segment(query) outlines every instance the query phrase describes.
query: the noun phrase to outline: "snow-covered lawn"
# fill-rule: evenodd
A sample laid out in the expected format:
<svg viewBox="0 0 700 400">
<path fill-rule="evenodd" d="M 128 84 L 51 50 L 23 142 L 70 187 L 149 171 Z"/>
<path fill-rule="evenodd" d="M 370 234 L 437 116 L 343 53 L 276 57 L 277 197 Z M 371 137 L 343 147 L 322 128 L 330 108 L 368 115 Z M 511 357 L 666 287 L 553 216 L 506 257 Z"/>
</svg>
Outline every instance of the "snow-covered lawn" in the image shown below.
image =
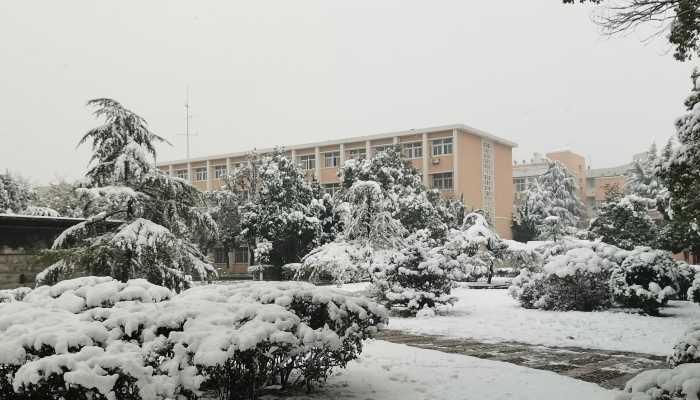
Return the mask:
<svg viewBox="0 0 700 400">
<path fill-rule="evenodd" d="M 618 311 L 586 312 L 561 312 L 523 309 L 508 294 L 506 290 L 481 290 L 458 288 L 452 293 L 459 297 L 459 301 L 448 315 L 427 319 L 391 318 L 389 328 L 416 333 L 431 334 L 470 338 L 494 342 L 511 341 L 552 346 L 573 346 L 589 348 L 638 352 L 661 355 L 669 354 L 675 341 L 680 338 L 692 322 L 700 320 L 700 306 L 694 303 L 682 301 L 671 301 L 668 307 L 661 309 L 662 317 L 645 316 Z"/>
<path fill-rule="evenodd" d="M 506 290 L 484 290 L 457 288 L 451 293 L 459 297 L 459 301 L 448 315 L 426 319 L 406 318 L 390 318 L 389 328 L 415 333 L 470 338 L 491 342 L 511 341 L 552 346 L 570 346 L 599 349 L 637 352 L 668 356 L 673 345 L 683 334 L 692 322 L 700 321 L 700 306 L 692 302 L 680 301 L 671 301 L 667 307 L 661 309 L 662 317 L 652 317 L 615 310 L 598 312 L 561 312 L 523 309 L 508 294 Z M 366 283 L 343 285 L 344 290 L 358 292 L 368 287 Z"/>
<path fill-rule="evenodd" d="M 367 341 L 365 350 L 359 359 L 350 363 L 348 368 L 329 378 L 327 385 L 317 393 L 307 396 L 297 397 L 293 399 L 320 399 L 427 400 L 473 399 L 486 400 L 506 399 L 511 400 L 587 400 L 612 399 L 614 393 L 593 384 L 558 375 L 552 372 L 532 369 L 501 362 L 423 349 L 381 341 Z"/>
</svg>

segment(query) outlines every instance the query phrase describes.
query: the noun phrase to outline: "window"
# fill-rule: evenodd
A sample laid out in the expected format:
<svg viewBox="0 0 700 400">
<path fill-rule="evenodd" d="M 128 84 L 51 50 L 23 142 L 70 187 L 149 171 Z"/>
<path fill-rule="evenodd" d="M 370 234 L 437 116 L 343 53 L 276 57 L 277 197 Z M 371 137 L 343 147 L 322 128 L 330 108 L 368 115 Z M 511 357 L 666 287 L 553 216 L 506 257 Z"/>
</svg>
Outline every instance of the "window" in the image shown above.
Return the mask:
<svg viewBox="0 0 700 400">
<path fill-rule="evenodd" d="M 338 167 L 340 163 L 340 152 L 326 152 L 328 153 L 324 153 L 324 166 L 325 168 L 329 168 Z"/>
<path fill-rule="evenodd" d="M 348 158 L 351 159 L 365 159 L 367 155 L 367 153 L 366 148 L 358 148 L 356 149 L 352 149 L 348 150 Z"/>
<path fill-rule="evenodd" d="M 207 170 L 206 166 L 201 168 L 196 168 L 194 171 L 195 179 L 193 180 L 198 181 L 206 181 L 207 179 Z"/>
<path fill-rule="evenodd" d="M 526 190 L 527 186 L 527 182 L 526 178 L 514 178 L 513 181 L 514 181 L 515 189 L 516 192 L 522 192 Z"/>
<path fill-rule="evenodd" d="M 188 172 L 185 168 L 185 170 L 179 170 L 175 171 L 175 174 L 177 178 L 186 179 L 188 179 Z"/>
<path fill-rule="evenodd" d="M 437 139 L 432 141 L 432 152 L 433 156 L 437 156 L 444 155 L 452 153 L 452 138 L 445 138 L 443 139 Z"/>
<path fill-rule="evenodd" d="M 215 248 L 214 251 L 214 263 L 219 264 L 227 264 L 228 262 L 228 255 L 225 249 L 223 248 Z"/>
<path fill-rule="evenodd" d="M 222 179 L 226 177 L 227 173 L 227 169 L 225 165 L 219 165 L 221 166 L 216 166 L 214 167 L 215 177 L 217 179 Z"/>
<path fill-rule="evenodd" d="M 298 157 L 299 163 L 303 169 L 309 170 L 314 169 L 315 169 L 316 160 L 315 159 L 315 155 L 304 155 Z"/>
<path fill-rule="evenodd" d="M 373 149 L 374 154 L 379 154 L 377 153 L 383 152 L 391 148 L 391 145 L 376 145 L 378 146 L 374 146 Z"/>
<path fill-rule="evenodd" d="M 248 264 L 249 262 L 249 254 L 248 247 L 239 247 L 234 250 L 234 263 L 237 264 Z"/>
<path fill-rule="evenodd" d="M 403 153 L 405 158 L 412 159 L 417 159 L 422 158 L 422 144 L 418 142 L 413 143 L 407 143 L 403 144 Z"/>
<path fill-rule="evenodd" d="M 453 172 L 448 172 L 446 173 L 438 173 L 432 175 L 432 188 L 437 189 L 443 191 L 448 191 L 453 189 Z"/>
<path fill-rule="evenodd" d="M 323 190 L 324 194 L 329 194 L 333 197 L 341 188 L 341 184 L 339 183 L 330 183 L 328 184 L 323 184 Z"/>
</svg>

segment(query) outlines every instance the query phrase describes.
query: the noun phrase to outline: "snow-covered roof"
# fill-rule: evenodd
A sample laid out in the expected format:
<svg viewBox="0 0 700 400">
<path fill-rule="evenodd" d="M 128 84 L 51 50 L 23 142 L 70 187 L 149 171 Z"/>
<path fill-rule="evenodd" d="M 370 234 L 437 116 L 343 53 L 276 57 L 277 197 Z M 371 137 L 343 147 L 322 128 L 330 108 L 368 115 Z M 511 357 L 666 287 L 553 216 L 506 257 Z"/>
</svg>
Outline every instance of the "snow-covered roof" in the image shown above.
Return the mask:
<svg viewBox="0 0 700 400">
<path fill-rule="evenodd" d="M 620 166 L 605 168 L 590 169 L 588 172 L 588 177 L 591 178 L 601 177 L 620 176 L 625 175 L 634 165 L 633 163 L 629 163 Z"/>
<path fill-rule="evenodd" d="M 307 149 L 311 147 L 320 147 L 336 145 L 343 143 L 348 143 L 391 138 L 398 136 L 436 132 L 442 131 L 457 130 L 477 136 L 511 147 L 517 147 L 516 143 L 499 137 L 473 127 L 463 124 L 452 124 L 447 125 L 400 131 L 361 136 L 347 137 L 341 139 L 307 143 L 297 145 L 283 146 L 287 150 Z M 191 158 L 189 162 L 197 162 L 215 159 L 234 157 L 239 157 L 247 155 L 250 151 L 241 151 L 231 153 L 200 157 Z M 162 161 L 155 164 L 159 166 L 188 163 L 186 159 Z M 261 148 L 256 151 L 263 153 L 272 151 L 274 148 Z"/>
</svg>

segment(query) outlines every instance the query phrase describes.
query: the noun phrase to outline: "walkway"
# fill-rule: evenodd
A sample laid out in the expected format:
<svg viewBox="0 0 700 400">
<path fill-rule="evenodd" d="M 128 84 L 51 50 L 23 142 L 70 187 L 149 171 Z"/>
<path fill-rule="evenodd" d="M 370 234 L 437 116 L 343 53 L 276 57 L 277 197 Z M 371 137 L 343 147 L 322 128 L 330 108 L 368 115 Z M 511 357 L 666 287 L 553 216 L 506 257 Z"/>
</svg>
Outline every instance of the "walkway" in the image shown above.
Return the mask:
<svg viewBox="0 0 700 400">
<path fill-rule="evenodd" d="M 562 375 L 597 384 L 608 389 L 622 389 L 627 380 L 643 370 L 655 368 L 668 368 L 664 357 L 646 354 L 578 348 L 557 348 L 509 342 L 505 343 L 487 343 L 469 339 L 437 336 L 407 334 L 397 330 L 384 330 L 378 338 L 387 341 L 421 348 L 466 355 L 484 359 L 507 362 L 536 369 L 552 371 Z"/>
</svg>

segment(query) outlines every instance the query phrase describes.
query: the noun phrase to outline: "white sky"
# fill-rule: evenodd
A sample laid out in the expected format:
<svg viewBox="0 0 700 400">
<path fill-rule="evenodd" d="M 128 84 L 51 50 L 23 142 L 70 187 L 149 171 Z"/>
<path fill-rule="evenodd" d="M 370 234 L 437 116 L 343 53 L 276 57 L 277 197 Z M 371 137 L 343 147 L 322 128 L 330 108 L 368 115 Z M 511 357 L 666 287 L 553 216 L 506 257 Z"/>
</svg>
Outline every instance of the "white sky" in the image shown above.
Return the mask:
<svg viewBox="0 0 700 400">
<path fill-rule="evenodd" d="M 519 143 L 515 159 L 529 158 L 532 152 L 569 148 L 587 157 L 595 168 L 623 164 L 653 141 L 662 146 L 670 135 L 690 86 L 689 74 L 693 64 L 674 61 L 664 40 L 642 45 L 640 34 L 605 39 L 590 19 L 591 7 L 562 5 L 560 0 L 452 1 L 366 0 L 306 1 L 40 1 L 9 0 L 0 2 L 0 168 L 20 173 L 39 184 L 57 177 L 78 178 L 85 172 L 89 149 L 74 149 L 80 135 L 97 123 L 83 104 L 94 97 L 112 97 L 144 116 L 155 132 L 168 138 L 174 146 L 161 146 L 159 160 L 184 158 L 184 109 L 185 87 L 190 84 L 194 119 L 193 156 L 221 153 L 463 122 Z"/>
</svg>

